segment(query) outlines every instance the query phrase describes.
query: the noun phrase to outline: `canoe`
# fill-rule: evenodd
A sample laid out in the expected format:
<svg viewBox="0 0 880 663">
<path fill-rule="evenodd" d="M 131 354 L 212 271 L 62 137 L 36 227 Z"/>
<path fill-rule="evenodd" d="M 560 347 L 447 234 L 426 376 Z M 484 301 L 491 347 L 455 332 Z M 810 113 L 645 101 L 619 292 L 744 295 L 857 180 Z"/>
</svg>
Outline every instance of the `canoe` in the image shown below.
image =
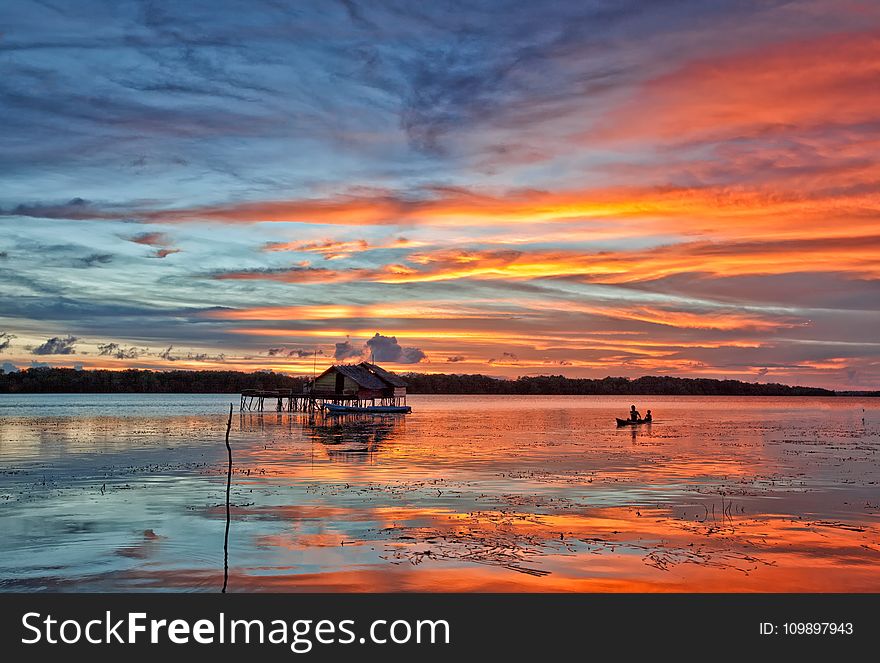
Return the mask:
<svg viewBox="0 0 880 663">
<path fill-rule="evenodd" d="M 624 419 L 616 418 L 617 424 L 618 427 L 634 425 L 639 425 L 648 423 L 649 424 L 653 422 L 647 421 L 642 419 L 635 421 L 628 419 Z"/>
<path fill-rule="evenodd" d="M 325 411 L 331 414 L 403 414 L 411 412 L 411 406 L 362 406 L 364 407 L 342 405 L 327 403 L 324 406 Z"/>
</svg>

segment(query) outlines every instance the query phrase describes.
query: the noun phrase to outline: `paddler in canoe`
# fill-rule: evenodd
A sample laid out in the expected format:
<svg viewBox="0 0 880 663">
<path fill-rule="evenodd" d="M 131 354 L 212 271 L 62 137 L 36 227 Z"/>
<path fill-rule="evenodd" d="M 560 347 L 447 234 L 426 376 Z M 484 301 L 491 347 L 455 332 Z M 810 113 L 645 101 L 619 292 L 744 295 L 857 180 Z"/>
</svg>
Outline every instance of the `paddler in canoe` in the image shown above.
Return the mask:
<svg viewBox="0 0 880 663">
<path fill-rule="evenodd" d="M 643 420 L 635 405 L 632 404 L 629 419 L 623 419 L 617 418 L 617 426 L 636 425 L 646 423 L 651 423 L 653 420 L 651 410 L 647 410 L 647 414 Z"/>
</svg>

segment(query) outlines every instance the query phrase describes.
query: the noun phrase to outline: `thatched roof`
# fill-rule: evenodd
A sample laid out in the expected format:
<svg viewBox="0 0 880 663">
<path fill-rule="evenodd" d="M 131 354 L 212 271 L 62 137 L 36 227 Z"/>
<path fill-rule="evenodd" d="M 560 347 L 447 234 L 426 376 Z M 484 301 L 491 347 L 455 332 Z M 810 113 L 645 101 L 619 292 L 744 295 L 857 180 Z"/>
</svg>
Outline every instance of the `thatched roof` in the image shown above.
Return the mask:
<svg viewBox="0 0 880 663">
<path fill-rule="evenodd" d="M 339 364 L 327 370 L 334 370 L 348 377 L 365 389 L 380 390 L 387 388 L 389 386 L 383 380 L 361 365 L 353 365 Z"/>
<path fill-rule="evenodd" d="M 367 362 L 363 362 L 359 365 L 364 367 L 369 371 L 392 386 L 397 387 L 406 387 L 407 383 L 395 374 L 389 372 L 374 364 Z"/>
<path fill-rule="evenodd" d="M 367 362 L 362 362 L 358 364 L 338 364 L 327 369 L 324 374 L 335 371 L 348 377 L 364 389 L 381 390 L 391 387 L 398 388 L 407 386 L 406 382 L 394 374 L 389 372 L 374 364 Z"/>
</svg>

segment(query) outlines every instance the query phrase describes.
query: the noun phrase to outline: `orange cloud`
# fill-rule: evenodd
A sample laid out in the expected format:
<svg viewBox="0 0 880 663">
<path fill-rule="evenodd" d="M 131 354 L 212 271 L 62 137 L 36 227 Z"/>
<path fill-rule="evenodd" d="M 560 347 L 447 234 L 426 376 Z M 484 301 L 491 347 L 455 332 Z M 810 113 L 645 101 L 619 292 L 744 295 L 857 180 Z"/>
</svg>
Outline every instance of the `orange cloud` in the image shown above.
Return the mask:
<svg viewBox="0 0 880 663">
<path fill-rule="evenodd" d="M 698 329 L 728 331 L 746 330 L 767 331 L 804 324 L 804 321 L 795 320 L 790 317 L 782 318 L 774 318 L 744 313 L 729 309 L 711 310 L 699 313 L 672 309 L 643 306 L 616 305 L 600 306 L 567 302 L 553 301 L 532 304 L 533 308 L 539 308 L 563 313 L 570 312 L 594 315 L 621 320 L 629 320 L 685 329 Z"/>
<path fill-rule="evenodd" d="M 218 273 L 212 277 L 221 280 L 269 280 L 296 283 L 329 283 L 351 281 L 359 278 L 358 274 L 364 271 L 355 269 L 336 271 L 326 268 L 317 268 L 306 266 L 297 266 L 278 270 L 264 269 Z"/>
<path fill-rule="evenodd" d="M 301 241 L 297 242 L 276 242 L 268 243 L 264 246 L 264 250 L 273 252 L 282 251 L 305 252 L 312 252 L 321 254 L 325 259 L 330 260 L 349 257 L 353 254 L 368 250 L 370 246 L 366 240 L 344 241 L 325 240 L 318 242 Z"/>
<path fill-rule="evenodd" d="M 768 136 L 876 122 L 880 98 L 880 31 L 840 34 L 772 45 L 766 48 L 693 62 L 668 75 L 650 81 L 621 107 L 607 114 L 607 120 L 586 135 L 590 140 L 683 142 L 697 140 L 721 140 L 754 136 Z"/>
<path fill-rule="evenodd" d="M 678 338 L 666 340 L 653 340 L 636 335 L 619 337 L 620 332 L 565 331 L 509 331 L 505 329 L 464 329 L 436 326 L 415 329 L 401 328 L 388 329 L 384 332 L 400 339 L 417 340 L 427 345 L 452 342 L 458 347 L 470 345 L 480 345 L 490 348 L 498 348 L 500 344 L 519 346 L 538 351 L 563 348 L 569 350 L 594 350 L 606 352 L 622 352 L 652 356 L 660 356 L 672 354 L 681 349 L 758 348 L 763 344 L 755 339 L 695 340 L 685 340 Z M 370 338 L 374 326 L 340 327 L 335 328 L 307 329 L 263 328 L 257 327 L 231 329 L 230 332 L 247 336 L 286 338 L 293 336 L 305 338 L 325 338 L 329 340 L 348 337 Z"/>
<path fill-rule="evenodd" d="M 539 222 L 567 222 L 573 219 L 619 217 L 647 218 L 669 216 L 682 217 L 704 212 L 713 217 L 747 216 L 749 212 L 770 216 L 769 212 L 790 214 L 815 210 L 815 200 L 822 199 L 833 208 L 872 208 L 878 208 L 878 196 L 872 192 L 856 195 L 775 191 L 765 191 L 758 187 L 680 187 L 670 186 L 646 188 L 619 186 L 605 189 L 589 189 L 554 192 L 538 191 L 501 192 L 491 196 L 459 191 L 437 195 L 419 201 L 388 205 L 388 196 L 363 198 L 344 196 L 334 199 L 307 201 L 271 201 L 153 212 L 141 215 L 156 221 L 289 222 L 352 225 L 406 224 L 421 223 L 458 226 L 524 224 Z M 692 228 L 713 228 L 714 224 L 699 223 L 694 218 Z"/>
<path fill-rule="evenodd" d="M 495 299 L 492 307 L 487 306 L 490 302 L 474 302 L 470 305 L 450 302 L 391 302 L 366 305 L 306 305 L 210 310 L 203 317 L 224 320 L 272 321 L 345 320 L 359 319 L 454 320 L 478 320 L 540 318 L 558 324 L 560 316 L 581 314 L 619 320 L 629 320 L 685 329 L 701 329 L 727 331 L 745 330 L 766 331 L 803 325 L 806 321 L 786 316 L 764 316 L 727 309 L 719 309 L 696 312 L 663 307 L 636 306 L 622 303 L 592 304 L 555 300 L 522 300 L 518 301 Z"/>
<path fill-rule="evenodd" d="M 773 275 L 806 272 L 842 273 L 861 278 L 880 278 L 880 236 L 859 236 L 842 238 L 730 243 L 692 242 L 642 250 L 590 253 L 565 250 L 535 250 L 530 252 L 511 250 L 442 250 L 411 254 L 407 264 L 392 264 L 373 269 L 358 268 L 338 271 L 299 267 L 285 269 L 242 271 L 217 274 L 216 279 L 260 279 L 296 283 L 334 282 L 362 280 L 386 283 L 406 283 L 469 279 L 501 279 L 512 280 L 559 277 L 577 277 L 587 281 L 603 283 L 628 283 L 653 280 L 680 274 L 707 274 L 718 277 L 753 275 Z"/>
<path fill-rule="evenodd" d="M 431 207 L 432 203 L 416 199 L 408 200 L 386 192 L 363 195 L 346 195 L 335 198 L 267 201 L 259 201 L 226 205 L 212 205 L 195 208 L 150 211 L 143 215 L 152 220 L 164 222 L 209 220 L 231 222 L 291 222 L 351 225 L 380 225 L 397 223 L 401 220 L 422 214 L 422 210 Z"/>
<path fill-rule="evenodd" d="M 319 253 L 327 260 L 332 260 L 346 258 L 354 254 L 376 249 L 393 248 L 410 248 L 424 245 L 424 243 L 417 243 L 401 236 L 389 242 L 377 245 L 371 244 L 365 240 L 345 240 L 341 241 L 330 239 L 317 241 L 271 242 L 264 245 L 263 250 L 271 252 L 279 252 L 283 251 Z"/>
<path fill-rule="evenodd" d="M 575 221 L 606 221 L 609 227 L 592 238 L 626 237 L 640 234 L 670 233 L 736 241 L 788 237 L 837 237 L 880 233 L 880 195 L 873 183 L 880 181 L 880 132 L 876 120 L 880 97 L 880 31 L 823 36 L 692 62 L 646 83 L 594 127 L 579 135 L 589 148 L 598 141 L 625 150 L 636 145 L 633 160 L 601 165 L 604 174 L 613 176 L 614 186 L 572 188 L 554 191 L 432 187 L 413 193 L 374 189 L 310 199 L 256 201 L 144 212 L 138 215 L 147 220 L 171 222 L 216 221 L 232 223 L 287 222 L 357 226 L 393 224 L 459 228 L 498 227 L 521 243 L 539 240 L 547 226 L 566 227 Z M 313 251 L 329 257 L 342 257 L 367 248 L 360 241 L 271 243 L 266 250 Z M 710 146 L 711 153 L 667 153 L 660 164 L 648 157 L 644 145 L 666 146 L 673 144 Z"/>
<path fill-rule="evenodd" d="M 476 306 L 466 306 L 452 303 L 436 304 L 415 301 L 411 302 L 393 302 L 364 305 L 331 305 L 260 307 L 241 309 L 225 309 L 208 311 L 203 316 L 215 319 L 234 320 L 320 320 L 376 318 L 443 319 L 457 318 L 462 319 L 505 317 L 513 315 L 513 311 L 494 311 Z"/>
</svg>

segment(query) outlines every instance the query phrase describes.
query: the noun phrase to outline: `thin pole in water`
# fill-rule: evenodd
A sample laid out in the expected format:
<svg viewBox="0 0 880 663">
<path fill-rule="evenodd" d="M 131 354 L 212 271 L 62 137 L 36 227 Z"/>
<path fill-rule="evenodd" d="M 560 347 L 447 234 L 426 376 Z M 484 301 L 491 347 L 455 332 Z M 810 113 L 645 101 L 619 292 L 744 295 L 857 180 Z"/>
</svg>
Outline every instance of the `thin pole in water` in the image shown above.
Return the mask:
<svg viewBox="0 0 880 663">
<path fill-rule="evenodd" d="M 230 497 L 231 485 L 232 463 L 232 450 L 229 442 L 229 438 L 232 420 L 232 404 L 230 404 L 230 408 L 226 431 L 225 440 L 228 456 L 227 482 L 226 493 L 226 521 L 224 543 L 224 581 L 221 593 L 226 593 L 228 581 L 228 543 L 230 524 Z"/>
</svg>

